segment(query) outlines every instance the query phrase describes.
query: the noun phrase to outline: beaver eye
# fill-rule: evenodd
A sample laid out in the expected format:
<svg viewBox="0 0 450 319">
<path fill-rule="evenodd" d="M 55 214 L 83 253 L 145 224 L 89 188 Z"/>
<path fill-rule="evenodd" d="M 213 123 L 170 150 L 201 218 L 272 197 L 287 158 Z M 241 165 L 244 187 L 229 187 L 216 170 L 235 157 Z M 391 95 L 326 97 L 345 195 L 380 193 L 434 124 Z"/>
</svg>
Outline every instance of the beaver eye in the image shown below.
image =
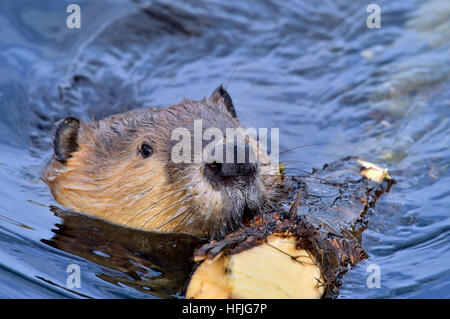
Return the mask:
<svg viewBox="0 0 450 319">
<path fill-rule="evenodd" d="M 140 153 L 141 155 L 144 159 L 149 157 L 153 154 L 154 150 L 153 149 L 148 143 L 144 142 L 144 144 L 143 142 L 140 149 Z"/>
</svg>

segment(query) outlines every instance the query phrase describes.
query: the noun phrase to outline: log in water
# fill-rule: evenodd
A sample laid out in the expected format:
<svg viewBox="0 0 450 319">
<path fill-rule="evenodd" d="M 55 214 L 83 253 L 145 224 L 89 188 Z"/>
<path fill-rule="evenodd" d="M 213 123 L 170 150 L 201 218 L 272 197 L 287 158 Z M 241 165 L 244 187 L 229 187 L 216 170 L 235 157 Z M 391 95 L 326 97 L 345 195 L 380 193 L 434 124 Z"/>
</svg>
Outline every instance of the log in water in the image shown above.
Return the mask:
<svg viewBox="0 0 450 319">
<path fill-rule="evenodd" d="M 285 177 L 285 186 L 292 197 L 285 202 L 284 209 L 254 218 L 249 224 L 220 241 L 213 241 L 198 248 L 195 252 L 195 259 L 199 264 L 192 276 L 186 292 L 186 298 L 316 298 L 337 296 L 341 278 L 349 267 L 368 257 L 361 244 L 361 234 L 367 227 L 369 217 L 379 197 L 388 191 L 395 182 L 389 175 L 386 169 L 355 157 L 349 157 L 323 167 L 307 178 Z"/>
</svg>

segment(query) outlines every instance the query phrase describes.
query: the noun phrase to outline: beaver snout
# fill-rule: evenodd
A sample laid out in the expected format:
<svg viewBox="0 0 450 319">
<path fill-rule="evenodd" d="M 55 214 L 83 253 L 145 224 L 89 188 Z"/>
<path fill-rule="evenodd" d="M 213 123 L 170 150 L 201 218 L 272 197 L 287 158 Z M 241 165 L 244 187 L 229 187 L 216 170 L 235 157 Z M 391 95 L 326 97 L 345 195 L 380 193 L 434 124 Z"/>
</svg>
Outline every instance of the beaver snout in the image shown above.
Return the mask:
<svg viewBox="0 0 450 319">
<path fill-rule="evenodd" d="M 254 163 L 218 163 L 214 162 L 206 165 L 208 169 L 218 176 L 222 177 L 241 176 L 250 176 L 256 173 L 258 165 Z"/>
<path fill-rule="evenodd" d="M 258 162 L 251 147 L 247 144 L 243 145 L 239 143 L 226 143 L 217 146 L 223 150 L 223 156 L 218 158 L 216 157 L 207 159 L 205 163 L 205 167 L 209 172 L 209 173 L 219 177 L 244 176 L 252 176 L 257 172 L 258 166 Z M 220 158 L 224 159 L 220 160 Z"/>
</svg>

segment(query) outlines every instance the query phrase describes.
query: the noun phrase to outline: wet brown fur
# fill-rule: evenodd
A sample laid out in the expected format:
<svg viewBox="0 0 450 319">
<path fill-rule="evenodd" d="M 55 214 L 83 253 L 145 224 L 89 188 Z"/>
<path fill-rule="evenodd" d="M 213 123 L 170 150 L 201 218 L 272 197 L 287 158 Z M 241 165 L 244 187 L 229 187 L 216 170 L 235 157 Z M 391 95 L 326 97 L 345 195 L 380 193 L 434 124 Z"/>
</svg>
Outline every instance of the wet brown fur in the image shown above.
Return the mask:
<svg viewBox="0 0 450 319">
<path fill-rule="evenodd" d="M 43 174 L 43 179 L 48 185 L 57 202 L 69 208 L 102 218 L 123 225 L 146 230 L 155 230 L 167 232 L 186 232 L 201 236 L 220 237 L 226 232 L 239 226 L 241 222 L 244 205 L 254 206 L 261 211 L 267 210 L 276 197 L 278 177 L 273 175 L 279 168 L 272 165 L 261 165 L 256 179 L 249 186 L 236 178 L 232 187 L 223 190 L 212 187 L 202 174 L 203 164 L 176 164 L 171 161 L 171 150 L 176 141 L 171 140 L 171 130 L 180 127 L 187 127 L 192 133 L 194 120 L 203 119 L 203 131 L 209 127 L 216 127 L 225 132 L 225 128 L 241 127 L 238 120 L 229 113 L 224 103 L 214 97 L 200 101 L 184 100 L 181 104 L 159 109 L 147 108 L 116 115 L 91 123 L 81 121 L 77 137 L 78 149 L 64 162 L 53 159 Z M 148 142 L 154 148 L 154 154 L 148 159 L 140 158 L 139 151 L 142 142 Z M 251 138 L 250 144 L 254 147 L 256 142 Z M 268 155 L 258 152 L 258 158 Z"/>
</svg>

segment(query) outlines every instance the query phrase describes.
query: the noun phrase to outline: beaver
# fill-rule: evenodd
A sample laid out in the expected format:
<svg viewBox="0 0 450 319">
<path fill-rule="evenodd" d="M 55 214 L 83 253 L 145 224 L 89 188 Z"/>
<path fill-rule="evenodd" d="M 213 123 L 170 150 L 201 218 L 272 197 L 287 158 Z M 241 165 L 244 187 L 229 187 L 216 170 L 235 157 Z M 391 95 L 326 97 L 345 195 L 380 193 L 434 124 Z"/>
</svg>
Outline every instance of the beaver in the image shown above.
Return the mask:
<svg viewBox="0 0 450 319">
<path fill-rule="evenodd" d="M 179 104 L 163 108 L 142 108 L 90 122 L 82 121 L 72 116 L 57 122 L 53 141 L 54 155 L 43 173 L 42 177 L 57 202 L 70 209 L 107 220 L 116 224 L 146 230 L 165 232 L 183 232 L 203 237 L 220 238 L 241 226 L 245 219 L 272 209 L 277 200 L 281 177 L 278 162 L 272 160 L 265 149 L 257 144 L 256 139 L 245 132 L 244 161 L 224 161 L 207 159 L 199 161 L 173 161 L 173 149 L 177 142 L 172 135 L 178 127 L 193 132 L 196 120 L 202 120 L 202 133 L 209 128 L 217 128 L 223 132 L 228 128 L 241 129 L 231 97 L 221 84 L 211 96 L 198 101 L 185 99 Z M 235 156 L 240 150 L 234 136 L 230 138 L 225 134 L 220 142 L 223 147 L 232 147 Z M 204 152 L 207 140 L 202 139 L 200 151 Z M 193 152 L 191 159 L 197 155 Z"/>
</svg>

